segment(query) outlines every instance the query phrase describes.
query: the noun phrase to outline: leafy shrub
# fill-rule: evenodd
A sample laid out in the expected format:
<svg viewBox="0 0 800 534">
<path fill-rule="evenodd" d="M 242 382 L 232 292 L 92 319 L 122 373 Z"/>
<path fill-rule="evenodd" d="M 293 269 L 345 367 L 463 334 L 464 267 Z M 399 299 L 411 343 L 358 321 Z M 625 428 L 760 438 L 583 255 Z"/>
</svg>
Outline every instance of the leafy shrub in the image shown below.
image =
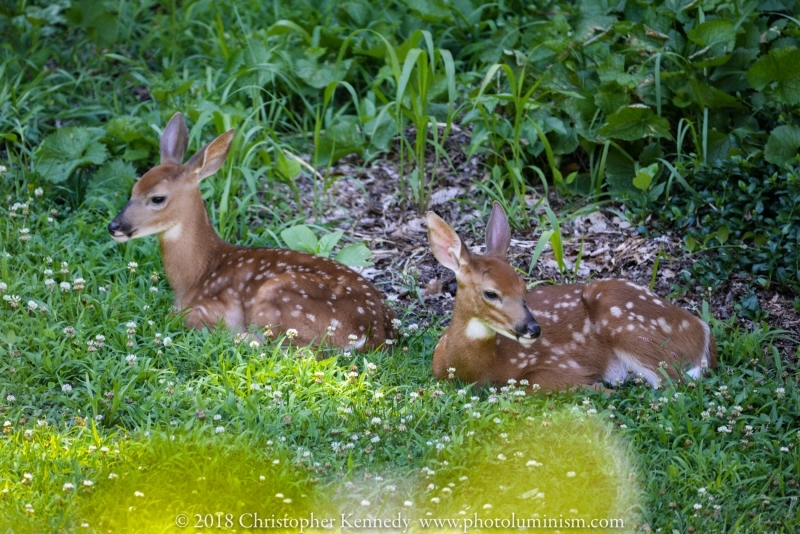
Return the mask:
<svg viewBox="0 0 800 534">
<path fill-rule="evenodd" d="M 689 269 L 705 287 L 713 287 L 732 272 L 742 279 L 767 287 L 774 284 L 779 290 L 800 292 L 800 179 L 798 167 L 788 171 L 781 171 L 774 165 L 744 161 L 739 158 L 699 167 L 694 174 L 694 182 L 697 192 L 672 199 L 671 209 L 662 212 L 662 216 L 686 234 L 686 246 L 691 251 L 703 251 Z"/>
</svg>

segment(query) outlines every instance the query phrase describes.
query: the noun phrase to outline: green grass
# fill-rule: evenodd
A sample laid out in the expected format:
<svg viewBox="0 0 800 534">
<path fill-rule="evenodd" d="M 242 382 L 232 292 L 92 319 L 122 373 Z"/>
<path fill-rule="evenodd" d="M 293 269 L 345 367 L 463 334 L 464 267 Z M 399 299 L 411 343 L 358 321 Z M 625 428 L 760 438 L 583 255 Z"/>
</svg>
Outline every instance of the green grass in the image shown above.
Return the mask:
<svg viewBox="0 0 800 534">
<path fill-rule="evenodd" d="M 510 517 L 623 518 L 628 530 L 653 529 L 706 532 L 796 531 L 800 440 L 798 378 L 770 347 L 776 331 L 740 332 L 714 322 L 722 356 L 718 375 L 656 391 L 635 384 L 602 397 L 591 390 L 528 397 L 512 386 L 480 392 L 431 379 L 430 356 L 438 332 L 405 327 L 407 335 L 391 353 L 339 354 L 318 362 L 312 351 L 236 342 L 228 333 L 189 331 L 170 310 L 170 292 L 161 278 L 156 241 L 144 239 L 121 247 L 112 243 L 95 211 L 81 210 L 51 217 L 47 191 L 41 198 L 4 186 L 3 195 L 28 207 L 3 207 L 0 219 L 3 329 L 0 333 L 0 391 L 4 426 L 0 443 L 3 532 L 73 531 L 85 522 L 95 532 L 170 531 L 177 514 L 230 514 L 237 519 L 244 514 L 333 517 L 344 511 L 363 518 L 403 517 L 416 522 L 431 518 Z"/>
</svg>

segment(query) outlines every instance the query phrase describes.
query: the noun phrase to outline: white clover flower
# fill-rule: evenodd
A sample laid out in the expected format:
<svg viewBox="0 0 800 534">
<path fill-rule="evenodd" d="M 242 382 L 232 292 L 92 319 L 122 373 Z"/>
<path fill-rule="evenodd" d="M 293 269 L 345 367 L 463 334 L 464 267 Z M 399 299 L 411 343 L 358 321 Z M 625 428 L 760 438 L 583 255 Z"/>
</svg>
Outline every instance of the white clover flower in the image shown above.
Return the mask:
<svg viewBox="0 0 800 534">
<path fill-rule="evenodd" d="M 5 166 L 1 165 L 0 166 L 0 176 L 1 176 L 7 172 L 7 168 Z"/>
<path fill-rule="evenodd" d="M 402 504 L 406 507 L 411 507 L 413 506 L 413 502 L 409 500 L 407 500 Z"/>
<path fill-rule="evenodd" d="M 394 329 L 398 329 L 401 327 L 402 323 L 400 319 L 396 318 L 394 318 L 393 320 L 392 318 L 391 324 Z"/>
<path fill-rule="evenodd" d="M 539 467 L 543 465 L 542 463 L 538 462 L 535 460 L 530 460 L 526 463 L 526 467 Z"/>
<path fill-rule="evenodd" d="M 69 491 L 74 490 L 74 484 L 73 484 L 69 482 L 65 482 L 62 487 L 62 491 L 66 491 L 65 492 Z"/>
<path fill-rule="evenodd" d="M 472 413 L 473 418 L 481 418 L 481 413 L 476 411 Z"/>
<path fill-rule="evenodd" d="M 44 192 L 42 188 L 40 187 L 36 187 L 38 188 L 34 189 L 34 194 L 37 198 L 41 198 L 42 197 Z"/>
<path fill-rule="evenodd" d="M 38 308 L 38 304 L 35 301 L 31 300 L 29 302 L 28 300 L 27 306 L 30 311 L 34 311 Z"/>
<path fill-rule="evenodd" d="M 501 461 L 506 461 L 507 459 L 507 457 L 505 455 L 501 453 L 502 454 L 498 454 L 497 459 Z"/>
<path fill-rule="evenodd" d="M 13 402 L 17 399 L 16 398 L 13 394 L 8 394 L 6 398 L 7 401 L 9 402 Z"/>
<path fill-rule="evenodd" d="M 577 474 L 573 471 L 570 471 L 566 473 L 566 476 L 569 478 L 575 477 L 576 475 Z"/>
<path fill-rule="evenodd" d="M 290 340 L 296 338 L 298 334 L 298 332 L 295 328 L 291 328 L 286 330 L 286 335 Z"/>
<path fill-rule="evenodd" d="M 80 291 L 84 289 L 85 285 L 85 279 L 78 277 L 73 280 L 73 290 L 76 291 Z"/>
<path fill-rule="evenodd" d="M 49 278 L 44 280 L 44 283 L 48 290 L 52 291 L 53 290 L 55 286 L 55 282 L 53 279 Z"/>
<path fill-rule="evenodd" d="M 68 393 L 72 391 L 73 389 L 71 385 L 72 384 L 66 383 L 64 384 L 62 384 L 61 388 L 62 392 Z"/>
<path fill-rule="evenodd" d="M 135 273 L 137 268 L 138 268 L 138 263 L 132 261 L 127 264 L 128 270 L 129 268 L 130 273 Z"/>
<path fill-rule="evenodd" d="M 260 345 L 260 343 L 256 340 L 252 340 L 249 345 L 252 348 L 258 348 Z"/>
<path fill-rule="evenodd" d="M 135 365 L 137 360 L 137 356 L 133 354 L 128 354 L 125 358 L 129 366 L 133 366 Z"/>
<path fill-rule="evenodd" d="M 59 287 L 62 292 L 66 292 L 70 291 L 71 287 L 70 283 L 66 282 L 61 282 L 59 285 Z"/>
<path fill-rule="evenodd" d="M 699 510 L 702 509 L 702 504 L 698 503 L 695 503 L 693 506 L 693 507 L 695 510 Z"/>
<path fill-rule="evenodd" d="M 88 487 L 90 487 L 94 485 L 94 482 L 88 479 L 83 481 L 83 486 Z"/>
<path fill-rule="evenodd" d="M 159 291 L 159 288 L 156 286 L 151 286 L 149 289 L 149 290 L 151 293 L 155 293 Z"/>
<path fill-rule="evenodd" d="M 785 388 L 781 387 L 777 388 L 776 387 L 775 394 L 778 399 L 779 398 L 783 398 L 785 394 Z"/>
<path fill-rule="evenodd" d="M 118 474 L 112 472 L 112 473 L 109 474 L 108 478 L 113 480 L 114 479 L 118 478 Z"/>
<path fill-rule="evenodd" d="M 380 437 L 378 436 L 374 436 L 371 440 L 372 443 L 378 443 L 380 441 Z"/>
<path fill-rule="evenodd" d="M 2 293 L 6 292 L 8 287 L 6 283 L 2 282 L 0 282 L 0 293 Z"/>
<path fill-rule="evenodd" d="M 717 428 L 717 430 L 718 432 L 723 433 L 728 433 L 728 434 L 732 432 L 732 427 L 728 425 L 723 425 Z"/>
<path fill-rule="evenodd" d="M 218 421 L 222 419 L 222 415 L 220 414 L 216 414 L 213 416 L 213 420 Z"/>
<path fill-rule="evenodd" d="M 134 494 L 135 497 L 144 497 L 144 493 L 143 493 L 139 491 L 135 491 Z"/>
<path fill-rule="evenodd" d="M 360 504 L 363 506 L 369 506 L 371 504 L 369 500 L 363 499 Z"/>
<path fill-rule="evenodd" d="M 215 429 L 215 433 L 218 434 L 222 433 L 225 431 L 225 427 L 223 426 L 217 426 Z"/>
</svg>

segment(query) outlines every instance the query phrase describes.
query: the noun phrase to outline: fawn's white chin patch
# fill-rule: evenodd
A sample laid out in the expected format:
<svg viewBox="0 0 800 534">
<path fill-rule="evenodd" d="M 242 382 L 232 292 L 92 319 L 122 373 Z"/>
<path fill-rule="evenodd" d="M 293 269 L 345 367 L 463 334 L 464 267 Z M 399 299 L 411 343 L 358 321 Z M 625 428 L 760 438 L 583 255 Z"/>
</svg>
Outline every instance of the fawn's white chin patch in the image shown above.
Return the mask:
<svg viewBox="0 0 800 534">
<path fill-rule="evenodd" d="M 528 347 L 532 346 L 535 342 L 537 338 L 521 337 L 516 337 L 515 339 L 522 345 L 525 347 Z"/>
<path fill-rule="evenodd" d="M 119 233 L 121 234 L 116 234 L 112 235 L 112 237 L 115 241 L 119 243 L 123 243 L 131 239 L 130 237 L 129 237 L 125 234 Z"/>
</svg>

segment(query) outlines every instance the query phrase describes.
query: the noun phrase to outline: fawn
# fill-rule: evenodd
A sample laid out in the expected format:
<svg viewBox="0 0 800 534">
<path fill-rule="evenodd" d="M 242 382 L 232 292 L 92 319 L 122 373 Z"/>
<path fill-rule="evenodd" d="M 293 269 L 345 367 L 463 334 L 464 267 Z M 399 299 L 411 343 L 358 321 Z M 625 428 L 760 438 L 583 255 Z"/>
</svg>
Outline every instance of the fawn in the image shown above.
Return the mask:
<svg viewBox="0 0 800 534">
<path fill-rule="evenodd" d="M 628 281 L 612 279 L 553 286 L 543 286 L 527 291 L 523 280 L 505 259 L 510 242 L 510 227 L 502 207 L 495 201 L 487 226 L 485 255 L 473 255 L 462 243 L 455 231 L 432 211 L 427 214 L 429 244 L 436 260 L 455 273 L 458 287 L 452 321 L 433 352 L 433 372 L 437 379 L 457 377 L 467 382 L 503 384 L 510 380 L 527 381 L 531 390 L 562 389 L 579 385 L 599 386 L 600 380 L 613 384 L 638 376 L 655 388 L 659 387 L 663 376 L 659 369 L 676 379 L 682 371 L 694 378 L 699 377 L 705 367 L 716 367 L 717 347 L 707 324 L 689 312 L 662 299 L 646 289 Z"/>
<path fill-rule="evenodd" d="M 160 164 L 151 169 L 134 184 L 130 200 L 108 226 L 109 233 L 119 242 L 154 234 L 158 237 L 165 273 L 174 293 L 175 310 L 188 309 L 184 324 L 193 328 L 213 327 L 222 319 L 233 332 L 245 332 L 249 324 L 274 329 L 281 333 L 294 328 L 297 332 L 296 343 L 304 345 L 321 341 L 334 346 L 373 349 L 392 337 L 394 313 L 383 303 L 381 292 L 363 277 L 338 262 L 298 251 L 242 247 L 225 242 L 215 232 L 205 208 L 198 182 L 219 170 L 227 157 L 235 132 L 230 130 L 203 147 L 182 165 L 188 142 L 188 131 L 181 113 L 175 113 L 160 138 Z"/>
</svg>

